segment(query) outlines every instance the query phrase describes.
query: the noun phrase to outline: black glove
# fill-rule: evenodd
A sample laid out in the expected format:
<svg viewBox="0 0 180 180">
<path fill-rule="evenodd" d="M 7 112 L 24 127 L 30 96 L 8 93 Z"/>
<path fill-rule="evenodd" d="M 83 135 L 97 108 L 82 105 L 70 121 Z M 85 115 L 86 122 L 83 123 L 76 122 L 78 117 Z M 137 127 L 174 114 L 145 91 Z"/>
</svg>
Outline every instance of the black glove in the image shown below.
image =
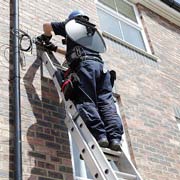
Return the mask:
<svg viewBox="0 0 180 180">
<path fill-rule="evenodd" d="M 52 42 L 49 42 L 44 44 L 45 49 L 47 49 L 47 50 L 56 52 L 58 47 L 53 44 Z"/>
<path fill-rule="evenodd" d="M 38 35 L 37 40 L 42 43 L 44 42 L 45 43 L 49 43 L 52 37 L 52 35 L 50 36 L 48 36 L 44 34 L 43 34 L 39 36 Z"/>
</svg>

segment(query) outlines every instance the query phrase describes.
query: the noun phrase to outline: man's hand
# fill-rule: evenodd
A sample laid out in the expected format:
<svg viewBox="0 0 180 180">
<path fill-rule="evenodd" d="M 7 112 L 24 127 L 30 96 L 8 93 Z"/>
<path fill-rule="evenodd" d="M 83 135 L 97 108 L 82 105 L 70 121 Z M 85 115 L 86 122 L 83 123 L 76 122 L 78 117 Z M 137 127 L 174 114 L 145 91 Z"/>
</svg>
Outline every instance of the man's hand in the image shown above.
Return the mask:
<svg viewBox="0 0 180 180">
<path fill-rule="evenodd" d="M 47 50 L 56 52 L 58 47 L 53 44 L 52 42 L 49 42 L 44 44 L 45 49 L 47 49 Z"/>
<path fill-rule="evenodd" d="M 52 35 L 50 36 L 48 36 L 44 34 L 43 34 L 39 36 L 38 35 L 37 40 L 41 43 L 49 43 L 52 37 Z"/>
<path fill-rule="evenodd" d="M 50 41 L 52 37 L 53 36 L 48 36 L 44 34 L 41 35 L 36 38 L 36 44 L 37 44 L 43 47 L 47 50 L 56 52 L 58 47 L 51 42 Z"/>
</svg>

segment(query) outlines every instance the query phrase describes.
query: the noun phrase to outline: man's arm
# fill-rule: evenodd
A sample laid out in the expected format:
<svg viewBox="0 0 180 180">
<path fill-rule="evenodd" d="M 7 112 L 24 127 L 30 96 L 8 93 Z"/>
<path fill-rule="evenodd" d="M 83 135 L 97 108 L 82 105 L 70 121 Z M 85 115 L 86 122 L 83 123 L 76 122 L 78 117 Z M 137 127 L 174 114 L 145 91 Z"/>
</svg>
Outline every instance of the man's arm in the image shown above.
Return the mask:
<svg viewBox="0 0 180 180">
<path fill-rule="evenodd" d="M 53 29 L 51 23 L 44 23 L 43 26 L 44 35 L 48 37 L 49 37 L 50 40 L 52 36 L 52 34 Z M 64 55 L 66 54 L 66 51 L 62 48 L 58 47 L 56 51 L 57 52 Z"/>
<path fill-rule="evenodd" d="M 43 26 L 44 35 L 48 36 L 49 38 L 50 36 L 51 38 L 53 29 L 51 23 L 44 23 Z"/>
<path fill-rule="evenodd" d="M 57 52 L 64 55 L 66 54 L 66 50 L 65 50 L 62 48 L 58 47 L 56 51 Z"/>
</svg>

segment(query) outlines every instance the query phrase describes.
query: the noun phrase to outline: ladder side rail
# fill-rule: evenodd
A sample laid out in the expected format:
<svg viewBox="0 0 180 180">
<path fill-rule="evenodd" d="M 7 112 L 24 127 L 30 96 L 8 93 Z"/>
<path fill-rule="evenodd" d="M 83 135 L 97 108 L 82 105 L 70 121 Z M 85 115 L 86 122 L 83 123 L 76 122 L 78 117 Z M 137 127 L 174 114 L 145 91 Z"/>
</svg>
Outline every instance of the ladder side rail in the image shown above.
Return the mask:
<svg viewBox="0 0 180 180">
<path fill-rule="evenodd" d="M 128 158 L 127 157 L 125 153 L 123 151 L 123 149 L 120 157 L 120 162 L 121 162 L 120 166 L 120 170 L 124 171 L 123 172 L 131 174 L 136 175 L 137 179 L 138 180 L 143 180 L 141 176 L 130 159 Z M 122 168 L 121 166 L 122 163 Z"/>
<path fill-rule="evenodd" d="M 87 144 L 91 150 L 91 153 L 92 151 L 94 158 L 95 156 L 96 161 L 99 165 L 105 176 L 107 180 L 111 179 L 116 180 L 118 179 L 116 173 L 115 173 L 107 159 L 102 150 L 99 146 L 97 142 L 93 136 L 90 132 L 86 125 L 81 117 L 76 114 L 78 113 L 73 113 L 77 110 L 76 109 L 74 105 L 71 101 L 68 101 L 66 102 L 67 106 L 67 112 L 71 113 L 69 114 L 74 114 L 75 120 L 75 124 L 76 124 L 79 131 L 87 143 Z"/>
<path fill-rule="evenodd" d="M 89 131 L 84 122 L 80 116 L 77 119 L 75 124 L 73 120 L 73 114 L 75 117 L 77 113 L 74 113 L 77 111 L 74 105 L 71 101 L 67 101 L 65 100 L 64 95 L 61 91 L 61 88 L 58 81 L 56 76 L 55 75 L 55 71 L 56 73 L 57 69 L 53 64 L 47 52 L 43 52 L 42 57 L 43 61 L 51 77 L 52 77 L 59 94 L 60 98 L 65 102 L 66 101 L 65 105 L 67 110 L 68 111 L 66 115 L 68 116 L 65 121 L 66 125 L 72 128 L 72 124 L 77 131 L 76 133 L 80 133 L 80 135 L 82 139 L 80 137 L 80 141 L 77 141 L 79 138 L 75 140 L 80 147 L 82 145 L 78 143 L 81 141 L 86 145 L 86 141 L 89 148 L 89 153 L 87 149 L 87 151 L 92 159 L 94 155 L 94 157 L 99 164 L 95 163 L 95 166 L 100 167 L 102 172 L 103 172 L 107 179 L 107 180 L 111 179 L 116 180 L 118 179 L 115 173 L 107 160 L 105 156 L 94 137 L 92 135 Z M 122 153 L 120 157 L 121 161 L 121 163 L 126 165 L 125 169 L 129 169 L 128 173 L 132 173 L 132 171 L 137 176 L 137 180 L 143 180 L 133 164 L 126 156 L 124 152 L 122 150 Z M 89 166 L 89 160 L 87 160 L 83 157 L 85 161 Z M 106 174 L 105 171 L 109 173 Z M 92 147 L 94 147 L 93 151 Z M 93 167 L 92 165 L 90 169 Z M 108 171 L 105 170 L 109 169 L 108 170 Z"/>
<path fill-rule="evenodd" d="M 97 164 L 93 155 L 91 152 L 90 148 L 89 148 L 79 131 L 76 125 L 73 121 L 71 117 L 67 115 L 67 117 L 65 121 L 65 123 L 68 129 L 71 134 L 71 138 L 72 136 L 73 140 L 75 140 L 79 150 L 80 151 L 83 158 L 87 164 L 87 165 L 91 167 L 90 169 L 91 173 L 94 178 L 94 179 L 101 180 L 105 180 L 105 177 L 101 169 L 98 164 Z"/>
<path fill-rule="evenodd" d="M 97 164 L 98 163 L 105 175 L 108 180 L 111 179 L 116 180 L 118 179 L 115 173 L 107 159 L 102 150 L 95 139 L 92 135 L 89 130 L 80 116 L 79 116 L 76 121 L 77 126 L 82 135 L 87 143 L 96 160 Z"/>
<path fill-rule="evenodd" d="M 87 164 L 91 167 L 90 170 L 95 179 L 100 180 L 105 180 L 104 174 L 98 164 L 97 164 L 95 159 L 92 154 L 90 149 L 83 138 L 78 129 L 75 123 L 74 123 L 72 115 L 67 110 L 66 113 L 65 123 L 74 140 L 75 140 L 78 146 L 80 153 L 81 151 L 82 156 Z M 56 87 L 62 99 L 65 101 L 64 96 L 59 85 L 59 83 L 55 75 L 55 73 L 57 70 L 57 68 L 52 63 L 50 58 L 46 52 L 45 51 L 42 55 L 42 59 L 51 77 L 52 77 Z M 73 103 L 69 101 L 68 105 L 70 106 L 68 108 L 72 110 L 75 110 L 75 108 L 72 109 L 72 107 L 74 107 Z"/>
<path fill-rule="evenodd" d="M 63 98 L 61 91 L 61 88 L 57 79 L 55 75 L 55 74 L 57 71 L 57 69 L 53 64 L 47 52 L 43 52 L 42 54 L 42 58 L 43 62 L 47 69 L 49 73 L 49 74 L 52 78 L 58 93 L 60 99 L 60 103 L 64 100 L 64 96 Z"/>
</svg>

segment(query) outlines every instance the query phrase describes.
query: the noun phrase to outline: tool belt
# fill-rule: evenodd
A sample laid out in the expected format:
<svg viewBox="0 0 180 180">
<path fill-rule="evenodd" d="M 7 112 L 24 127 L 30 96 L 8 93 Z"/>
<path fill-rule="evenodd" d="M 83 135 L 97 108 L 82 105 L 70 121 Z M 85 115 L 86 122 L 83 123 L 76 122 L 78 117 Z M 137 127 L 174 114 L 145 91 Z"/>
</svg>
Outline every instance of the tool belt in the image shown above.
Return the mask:
<svg viewBox="0 0 180 180">
<path fill-rule="evenodd" d="M 97 54 L 98 55 L 91 54 L 93 55 L 87 54 L 86 53 L 83 47 L 79 46 L 75 46 L 71 51 L 66 54 L 66 57 L 69 67 L 73 68 L 72 69 L 78 66 L 80 62 L 87 60 L 92 60 L 97 61 L 103 63 L 103 61 L 99 55 Z"/>
<path fill-rule="evenodd" d="M 75 100 L 75 99 L 77 96 L 77 88 L 80 82 L 79 78 L 76 73 L 73 73 L 70 68 L 64 73 L 64 80 L 62 84 L 61 85 L 61 90 L 63 93 L 66 101 L 70 99 L 71 100 Z"/>
<path fill-rule="evenodd" d="M 84 50 L 83 48 L 79 46 L 75 46 L 73 49 L 66 54 L 66 59 L 68 63 L 69 67 L 73 69 L 75 67 L 79 64 L 80 60 L 82 57 L 83 55 L 84 57 Z"/>
<path fill-rule="evenodd" d="M 93 55 L 86 55 L 84 50 L 83 47 L 79 46 L 75 46 L 71 51 L 66 54 L 66 58 L 69 68 L 64 74 L 64 80 L 62 84 L 61 85 L 61 89 L 64 94 L 65 99 L 67 100 L 69 99 L 74 101 L 77 96 L 78 86 L 80 82 L 80 80 L 76 73 L 74 72 L 76 68 L 77 67 L 78 67 L 80 62 L 88 60 L 99 61 L 97 62 L 103 63 L 103 62 L 100 56 L 92 54 Z"/>
</svg>

